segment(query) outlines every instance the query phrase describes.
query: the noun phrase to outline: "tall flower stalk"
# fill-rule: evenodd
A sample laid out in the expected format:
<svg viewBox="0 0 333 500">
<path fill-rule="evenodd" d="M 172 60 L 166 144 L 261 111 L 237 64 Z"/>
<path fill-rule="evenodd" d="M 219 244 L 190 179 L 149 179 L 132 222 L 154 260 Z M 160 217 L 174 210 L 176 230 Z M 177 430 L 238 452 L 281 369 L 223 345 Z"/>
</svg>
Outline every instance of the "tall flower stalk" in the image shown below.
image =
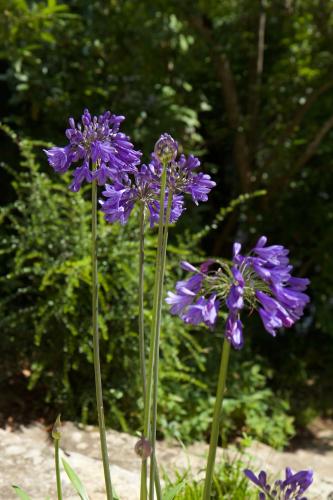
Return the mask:
<svg viewBox="0 0 333 500">
<path fill-rule="evenodd" d="M 109 461 L 108 454 L 105 423 L 103 403 L 102 387 L 100 358 L 99 341 L 98 314 L 98 278 L 97 255 L 97 187 L 95 179 L 92 183 L 92 317 L 93 339 L 93 353 L 95 380 L 96 396 L 98 419 L 103 466 L 107 498 L 109 500 L 113 499 Z"/>
<path fill-rule="evenodd" d="M 135 171 L 135 165 L 139 163 L 141 153 L 135 150 L 129 138 L 119 131 L 123 116 L 116 116 L 107 111 L 99 116 L 91 116 L 87 108 L 82 115 L 81 122 L 76 124 L 73 118 L 69 118 L 69 127 L 66 131 L 66 136 L 69 142 L 65 147 L 54 147 L 45 151 L 50 165 L 57 173 L 62 174 L 68 171 L 72 164 L 81 163 L 73 171 L 73 181 L 69 187 L 71 191 L 78 192 L 84 182 L 92 183 L 92 221 L 91 225 L 92 237 L 91 255 L 92 259 L 92 319 L 93 341 L 93 353 L 95 380 L 97 409 L 101 448 L 105 481 L 107 500 L 113 499 L 107 444 L 103 404 L 100 358 L 99 347 L 98 312 L 98 280 L 97 257 L 97 184 L 104 185 L 107 179 L 116 179 L 120 180 L 131 172 Z"/>
<path fill-rule="evenodd" d="M 144 257 L 145 234 L 145 207 L 143 202 L 140 203 L 139 224 L 139 342 L 140 364 L 142 387 L 143 401 L 145 400 L 146 386 L 146 369 L 145 365 L 146 361 L 145 348 L 144 317 L 144 263 L 145 255 Z"/>
<path fill-rule="evenodd" d="M 180 155 L 177 160 L 178 145 L 170 135 L 164 133 L 157 142 L 149 164 L 139 166 L 141 153 L 135 150 L 129 137 L 120 132 L 120 126 L 125 117 L 113 115 L 108 111 L 99 116 L 91 116 L 86 108 L 79 123 L 75 123 L 74 118 L 69 118 L 69 127 L 66 131 L 68 145 L 61 147 L 55 147 L 45 150 L 49 163 L 58 174 L 66 173 L 73 164 L 80 163 L 74 170 L 72 182 L 69 187 L 74 192 L 78 192 L 84 182 L 92 183 L 92 307 L 93 351 L 98 419 L 103 463 L 107 495 L 107 500 L 112 499 L 112 491 L 106 437 L 103 403 L 99 345 L 98 314 L 97 226 L 97 185 L 105 186 L 103 193 L 104 198 L 100 202 L 106 221 L 112 223 L 118 221 L 122 224 L 126 223 L 137 201 L 140 205 L 139 282 L 139 338 L 140 366 L 144 404 L 143 435 L 135 448 L 142 459 L 141 492 L 141 500 L 147 500 L 147 460 L 151 454 L 149 493 L 150 500 L 154 498 L 154 480 L 158 499 L 162 498 L 156 462 L 155 444 L 156 439 L 159 354 L 163 287 L 169 224 L 177 221 L 185 209 L 184 204 L 184 194 L 189 194 L 197 205 L 199 201 L 207 201 L 209 192 L 215 185 L 208 175 L 197 171 L 201 161 L 191 155 Z M 149 213 L 150 226 L 158 225 L 158 233 L 151 332 L 147 376 L 146 369 L 144 320 L 144 247 L 145 210 Z"/>
<path fill-rule="evenodd" d="M 54 441 L 54 448 L 55 456 L 54 454 L 55 462 L 56 479 L 57 491 L 57 498 L 58 500 L 62 500 L 63 499 L 62 492 L 62 488 L 60 470 L 60 466 L 59 451 L 61 435 L 60 432 L 60 427 L 61 423 L 60 420 L 60 416 L 59 414 L 54 424 L 52 431 L 52 437 Z"/>
<path fill-rule="evenodd" d="M 143 164 L 122 175 L 114 176 L 105 186 L 101 203 L 106 220 L 111 223 L 118 222 L 126 224 L 135 205 L 139 202 L 140 208 L 139 224 L 140 244 L 139 273 L 139 328 L 140 366 L 144 403 L 143 434 L 135 448 L 142 459 L 140 500 L 147 500 L 147 461 L 150 456 L 150 474 L 149 491 L 150 499 L 154 498 L 154 481 L 158 500 L 161 496 L 161 490 L 156 462 L 155 444 L 156 440 L 157 405 L 158 377 L 161 315 L 168 232 L 168 224 L 176 222 L 185 209 L 184 204 L 184 194 L 190 194 L 194 202 L 207 201 L 209 192 L 216 185 L 209 175 L 196 171 L 200 165 L 199 160 L 193 156 L 186 157 L 182 154 L 177 160 L 178 144 L 169 134 L 162 134 L 156 144 L 148 165 Z M 144 234 L 145 212 L 149 217 L 150 227 L 158 226 L 157 244 L 150 343 L 147 371 L 145 366 L 143 292 L 144 268 Z"/>
<path fill-rule="evenodd" d="M 169 191 L 166 213 L 166 219 L 163 234 L 160 262 L 160 276 L 157 302 L 156 325 L 156 337 L 154 353 L 153 372 L 153 383 L 152 406 L 152 416 L 151 433 L 150 437 L 152 448 L 152 454 L 150 470 L 150 499 L 154 499 L 154 481 L 156 473 L 156 441 L 157 419 L 158 380 L 159 360 L 160 331 L 161 329 L 161 313 L 163 297 L 163 289 L 166 261 L 166 256 L 168 236 L 168 223 L 170 216 L 173 196 L 172 191 Z M 159 485 L 158 483 L 156 490 L 158 500 L 161 498 L 161 493 Z"/>
<path fill-rule="evenodd" d="M 225 389 L 230 351 L 230 344 L 226 338 L 224 340 L 220 365 L 217 389 L 213 415 L 213 421 L 211 431 L 210 441 L 206 472 L 203 495 L 203 500 L 210 500 L 211 496 L 211 488 L 213 476 L 216 453 L 220 431 L 220 426 L 223 401 Z"/>
<path fill-rule="evenodd" d="M 244 344 L 241 312 L 246 307 L 252 311 L 257 309 L 266 331 L 275 337 L 278 329 L 291 327 L 303 314 L 304 309 L 310 298 L 304 293 L 309 283 L 308 279 L 291 276 L 292 267 L 287 256 L 289 251 L 281 245 L 266 246 L 267 238 L 262 236 L 248 255 L 242 255 L 240 243 L 234 243 L 232 265 L 227 261 L 209 259 L 198 268 L 187 262 L 181 262 L 182 268 L 192 274 L 191 278 L 176 283 L 176 293 L 169 292 L 166 301 L 171 307 L 170 312 L 179 316 L 184 322 L 196 325 L 203 323 L 211 328 L 215 326 L 221 305 L 225 305 L 228 312 L 225 328 L 225 332 L 214 411 L 203 496 L 203 500 L 210 500 L 212 480 L 219 434 L 222 408 L 230 350 L 231 346 L 238 351 Z"/>
<path fill-rule="evenodd" d="M 150 465 L 151 472 L 150 476 L 149 493 L 150 500 L 154 499 L 154 472 L 156 455 L 155 452 L 155 440 L 152 439 L 150 421 L 151 423 L 152 392 L 154 385 L 157 381 L 156 366 L 159 349 L 159 340 L 161 301 L 161 291 L 163 286 L 164 276 L 165 256 L 163 259 L 163 249 L 164 217 L 160 215 L 164 213 L 164 208 L 167 173 L 167 163 L 164 159 L 161 180 L 160 203 L 160 213 L 158 231 L 158 239 L 156 257 L 153 303 L 152 322 L 150 342 L 149 357 L 147 375 L 147 383 L 145 396 L 144 415 L 144 436 L 148 437 L 152 447 Z M 145 474 L 146 470 L 142 469 L 141 484 L 141 493 L 144 494 L 145 485 L 147 482 L 147 478 Z M 146 497 L 141 496 L 141 500 Z"/>
</svg>

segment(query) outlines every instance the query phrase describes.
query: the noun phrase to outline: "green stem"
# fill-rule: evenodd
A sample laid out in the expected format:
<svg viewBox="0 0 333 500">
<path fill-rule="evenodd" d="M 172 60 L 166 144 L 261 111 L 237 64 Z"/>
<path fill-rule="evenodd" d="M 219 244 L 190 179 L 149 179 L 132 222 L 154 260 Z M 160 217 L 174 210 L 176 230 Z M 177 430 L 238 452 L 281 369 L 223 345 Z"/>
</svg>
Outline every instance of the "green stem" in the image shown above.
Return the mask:
<svg viewBox="0 0 333 500">
<path fill-rule="evenodd" d="M 153 382 L 152 414 L 151 438 L 152 454 L 152 458 L 150 472 L 150 499 L 154 499 L 154 480 L 156 476 L 157 469 L 156 464 L 157 463 L 156 456 L 156 440 L 157 418 L 158 381 L 159 359 L 160 329 L 161 331 L 161 314 L 163 295 L 163 285 L 166 262 L 166 255 L 168 235 L 168 226 L 170 218 L 173 194 L 169 190 L 166 214 L 166 220 L 163 235 L 160 266 L 161 270 L 161 279 L 158 292 L 156 334 L 156 339 L 154 355 Z M 158 500 L 162 497 L 160 484 L 158 484 L 156 490 Z"/>
<path fill-rule="evenodd" d="M 145 222 L 144 209 L 144 203 L 140 203 L 139 224 L 139 238 L 140 242 L 139 259 L 139 339 L 140 361 L 141 376 L 142 382 L 143 400 L 145 400 L 146 386 L 146 369 L 145 365 L 146 361 L 145 348 L 144 323 L 144 241 L 145 243 L 144 234 L 144 226 Z M 157 467 L 155 465 L 155 484 L 158 500 L 162 497 L 160 481 Z M 147 459 L 142 460 L 142 467 L 143 475 L 147 478 Z M 147 484 L 145 480 L 141 485 L 143 489 L 142 494 L 147 497 Z"/>
<path fill-rule="evenodd" d="M 158 238 L 156 258 L 154 289 L 153 300 L 152 322 L 149 354 L 147 380 L 144 409 L 144 437 L 149 438 L 150 430 L 151 398 L 152 394 L 153 374 L 154 354 L 156 350 L 157 335 L 156 330 L 158 306 L 157 308 L 161 278 L 163 279 L 161 273 L 161 265 L 160 265 L 163 241 L 163 220 L 167 170 L 167 165 L 164 163 L 161 179 L 160 210 L 161 215 L 159 219 Z M 142 463 L 141 476 L 141 487 L 140 500 L 147 500 L 147 493 L 146 489 L 147 475 L 145 475 L 145 469 Z"/>
<path fill-rule="evenodd" d="M 141 374 L 143 397 L 143 401 L 145 401 L 146 385 L 145 350 L 144 322 L 144 240 L 144 226 L 145 222 L 144 207 L 143 201 L 140 205 L 139 224 L 139 237 L 140 241 L 139 258 L 139 340 L 140 362 Z"/>
<path fill-rule="evenodd" d="M 95 180 L 92 183 L 92 316 L 93 338 L 93 351 L 95 378 L 97 408 L 101 448 L 103 464 L 106 490 L 107 500 L 112 500 L 113 498 L 109 463 L 106 436 L 106 430 L 105 426 L 103 402 L 101 372 L 100 364 L 99 341 L 98 316 L 98 282 L 97 259 L 97 185 Z"/>
<path fill-rule="evenodd" d="M 62 500 L 62 489 L 60 471 L 59 452 L 59 439 L 55 439 L 54 441 L 55 449 L 55 464 L 56 474 L 57 492 L 57 496 L 58 500 Z"/>
<path fill-rule="evenodd" d="M 145 220 L 144 211 L 144 203 L 140 203 L 139 224 L 139 238 L 140 242 L 139 253 L 139 341 L 140 363 L 142 386 L 143 401 L 145 406 L 146 382 L 146 371 L 145 362 L 146 364 L 145 351 L 144 326 L 144 224 Z M 141 467 L 141 476 L 147 479 L 147 459 L 143 459 Z M 147 482 L 146 479 L 141 482 L 141 496 L 146 499 L 147 495 Z"/>
<path fill-rule="evenodd" d="M 214 409 L 212 426 L 206 473 L 203 495 L 203 500 L 211 500 L 211 488 L 217 447 L 220 430 L 220 424 L 225 387 L 230 351 L 230 344 L 226 338 L 224 340 L 221 359 L 216 398 Z"/>
</svg>

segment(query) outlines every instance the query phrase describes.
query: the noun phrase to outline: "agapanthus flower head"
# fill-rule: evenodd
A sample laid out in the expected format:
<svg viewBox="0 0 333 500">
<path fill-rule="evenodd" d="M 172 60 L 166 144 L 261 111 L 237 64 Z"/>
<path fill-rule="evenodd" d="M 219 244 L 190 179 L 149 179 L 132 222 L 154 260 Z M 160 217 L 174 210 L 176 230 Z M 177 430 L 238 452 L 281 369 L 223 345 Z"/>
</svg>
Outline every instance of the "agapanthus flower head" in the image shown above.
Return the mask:
<svg viewBox="0 0 333 500">
<path fill-rule="evenodd" d="M 98 116 L 91 116 L 89 111 L 85 109 L 80 122 L 76 124 L 73 118 L 69 118 L 69 127 L 66 131 L 66 136 L 69 142 L 65 147 L 54 147 L 48 150 L 44 150 L 48 158 L 49 163 L 57 173 L 65 173 L 73 163 L 81 162 L 79 166 L 73 171 L 73 181 L 70 186 L 71 191 L 77 192 L 84 181 L 89 183 L 95 180 L 102 186 L 108 179 L 121 181 L 123 176 L 131 172 L 135 172 L 135 167 L 140 161 L 141 153 L 135 150 L 133 145 L 130 141 L 129 137 L 119 131 L 121 124 L 125 117 L 111 114 L 110 110 Z"/>
<path fill-rule="evenodd" d="M 163 170 L 166 169 L 167 182 L 164 194 L 164 211 L 163 218 L 166 222 L 168 201 L 170 197 L 171 209 L 168 223 L 176 222 L 185 209 L 184 194 L 191 194 L 193 200 L 197 203 L 208 199 L 208 193 L 215 184 L 207 174 L 193 172 L 200 164 L 199 160 L 192 156 L 187 158 L 183 155 L 177 160 L 178 143 L 168 134 L 162 134 L 156 143 L 154 151 L 151 155 L 151 162 L 147 165 L 143 164 L 133 170 L 128 170 L 120 176 L 112 175 L 113 183 L 107 183 L 103 195 L 107 200 L 101 200 L 102 209 L 105 213 L 107 222 L 119 221 L 125 224 L 136 202 L 142 203 L 147 210 L 151 227 L 159 223 L 161 207 L 160 206 L 162 177 Z M 79 175 L 89 174 L 85 171 Z"/>
<path fill-rule="evenodd" d="M 309 488 L 313 481 L 313 470 L 302 470 L 294 474 L 288 466 L 285 470 L 285 480 L 277 480 L 272 484 L 267 483 L 267 475 L 265 471 L 260 471 L 257 477 L 251 469 L 245 469 L 244 473 L 248 479 L 254 483 L 260 491 L 258 496 L 259 500 L 268 500 L 272 499 L 281 500 L 308 500 L 302 494 Z"/>
<path fill-rule="evenodd" d="M 122 181 L 114 181 L 113 184 L 106 184 L 105 189 L 102 193 L 105 198 L 100 201 L 106 220 L 111 223 L 118 221 L 122 224 L 127 223 L 129 217 L 136 203 L 142 203 L 147 209 L 151 228 L 159 222 L 160 212 L 160 205 L 159 201 L 160 193 L 160 187 L 153 173 L 147 165 L 143 165 L 131 176 L 124 177 Z M 173 195 L 169 223 L 177 221 L 181 214 L 185 210 L 183 196 L 179 195 Z M 166 191 L 165 195 L 164 220 L 166 216 L 166 201 L 168 197 L 168 192 Z"/>
<path fill-rule="evenodd" d="M 183 153 L 177 159 L 178 143 L 168 134 L 162 134 L 157 142 L 155 146 L 154 152 L 151 157 L 150 168 L 155 172 L 157 176 L 161 176 L 163 168 L 163 164 L 167 163 L 167 187 L 173 192 L 179 194 L 189 194 L 195 203 L 206 201 L 211 190 L 216 184 L 209 175 L 202 172 L 198 172 L 200 165 L 200 160 L 191 154 L 187 158 Z"/>
<path fill-rule="evenodd" d="M 309 283 L 308 279 L 291 277 L 292 267 L 287 256 L 289 252 L 281 245 L 266 246 L 267 238 L 261 237 L 252 251 L 247 255 L 241 255 L 241 243 L 235 243 L 233 247 L 233 254 L 232 265 L 222 260 L 210 260 L 208 266 L 206 262 L 198 269 L 188 263 L 182 263 L 182 268 L 194 274 L 189 280 L 177 282 L 175 293 L 170 292 L 166 300 L 171 306 L 171 314 L 177 314 L 186 322 L 196 324 L 202 322 L 213 326 L 217 319 L 217 314 L 211 314 L 208 321 L 208 313 L 203 311 L 200 317 L 199 311 L 211 304 L 217 304 L 216 313 L 220 304 L 225 304 L 228 314 L 225 326 L 225 336 L 235 349 L 241 349 L 244 343 L 241 313 L 245 308 L 251 311 L 257 309 L 264 326 L 271 335 L 275 336 L 278 329 L 283 328 L 290 328 L 302 315 L 305 307 L 309 301 L 309 297 L 304 292 Z"/>
</svg>

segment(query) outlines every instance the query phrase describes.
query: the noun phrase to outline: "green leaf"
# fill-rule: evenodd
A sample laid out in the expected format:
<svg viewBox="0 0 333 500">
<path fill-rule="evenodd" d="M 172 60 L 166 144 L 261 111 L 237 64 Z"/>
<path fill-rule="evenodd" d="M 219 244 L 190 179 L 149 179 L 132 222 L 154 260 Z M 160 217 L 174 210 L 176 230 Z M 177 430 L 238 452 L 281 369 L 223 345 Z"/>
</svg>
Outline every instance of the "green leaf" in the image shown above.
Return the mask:
<svg viewBox="0 0 333 500">
<path fill-rule="evenodd" d="M 66 473 L 71 482 L 72 485 L 81 498 L 81 500 L 89 500 L 89 498 L 86 490 L 80 479 L 76 473 L 67 462 L 63 459 L 62 458 L 62 462 Z"/>
<path fill-rule="evenodd" d="M 112 485 L 112 488 L 113 500 L 120 500 L 119 496 L 118 496 L 113 487 Z"/>
<path fill-rule="evenodd" d="M 164 492 L 163 493 L 162 500 L 173 500 L 178 493 L 183 489 L 186 484 L 186 481 L 184 480 L 176 485 L 169 488 Z"/>
<path fill-rule="evenodd" d="M 23 489 L 16 485 L 12 485 L 12 487 L 17 495 L 21 500 L 31 500 L 31 498 Z"/>
</svg>

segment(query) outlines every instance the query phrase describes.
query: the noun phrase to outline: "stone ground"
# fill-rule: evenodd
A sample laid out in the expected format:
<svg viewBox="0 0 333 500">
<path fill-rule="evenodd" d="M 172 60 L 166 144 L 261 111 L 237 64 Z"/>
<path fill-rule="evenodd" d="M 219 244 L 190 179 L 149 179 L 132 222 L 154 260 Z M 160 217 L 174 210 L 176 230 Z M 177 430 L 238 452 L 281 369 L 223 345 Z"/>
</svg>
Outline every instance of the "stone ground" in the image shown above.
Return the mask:
<svg viewBox="0 0 333 500">
<path fill-rule="evenodd" d="M 18 484 L 28 492 L 33 500 L 44 500 L 49 496 L 51 500 L 56 499 L 56 493 L 53 468 L 53 446 L 46 428 L 36 423 L 29 426 L 23 426 L 18 430 L 0 429 L 0 454 L 1 458 L 0 477 L 0 500 L 13 500 L 17 498 L 9 485 Z M 315 481 L 308 499 L 333 500 L 333 422 L 316 420 L 310 429 L 313 437 L 303 441 L 296 450 L 285 452 L 279 452 L 261 443 L 254 442 L 246 452 L 243 460 L 252 464 L 256 471 L 263 467 L 277 475 L 287 465 L 296 470 L 312 468 L 315 474 Z M 100 459 L 98 430 L 93 426 L 83 427 L 66 421 L 61 430 L 62 434 L 61 448 L 62 454 L 79 475 L 87 488 L 91 500 L 104 500 L 102 465 Z M 140 460 L 132 450 L 138 438 L 110 430 L 108 437 L 113 484 L 121 500 L 138 500 Z M 177 443 L 159 442 L 158 447 L 158 460 L 170 476 L 176 470 L 190 470 L 193 477 L 201 477 L 208 446 L 203 443 L 196 443 L 186 448 Z M 64 500 L 73 500 L 78 498 L 73 491 L 65 474 L 63 474 Z M 231 446 L 227 451 L 218 450 L 217 460 L 223 459 L 223 454 L 227 453 L 231 458 L 240 454 Z"/>
</svg>

